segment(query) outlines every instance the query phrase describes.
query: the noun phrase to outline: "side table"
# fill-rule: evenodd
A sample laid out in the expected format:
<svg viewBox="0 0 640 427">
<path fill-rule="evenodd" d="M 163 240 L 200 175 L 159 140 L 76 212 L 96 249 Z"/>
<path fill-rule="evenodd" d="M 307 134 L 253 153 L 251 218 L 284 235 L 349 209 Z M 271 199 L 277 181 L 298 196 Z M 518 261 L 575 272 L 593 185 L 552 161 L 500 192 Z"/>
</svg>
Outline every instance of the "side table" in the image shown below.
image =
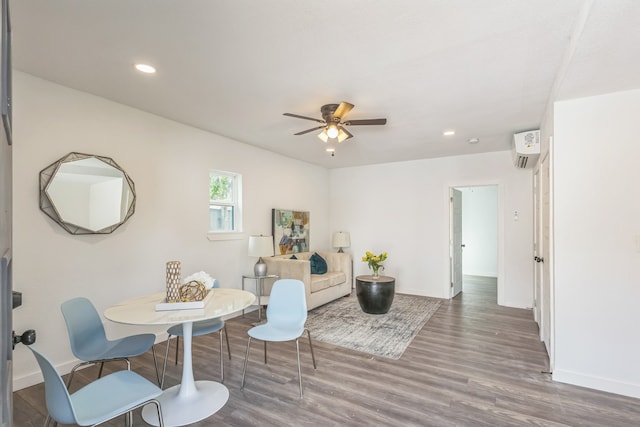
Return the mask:
<svg viewBox="0 0 640 427">
<path fill-rule="evenodd" d="M 373 314 L 383 314 L 388 312 L 394 299 L 395 289 L 395 278 L 387 276 L 382 276 L 375 278 L 370 275 L 356 276 L 356 292 L 358 300 L 362 310 L 366 313 Z"/>
<path fill-rule="evenodd" d="M 269 301 L 269 296 L 264 294 L 264 279 L 277 279 L 280 277 L 277 275 L 267 275 L 263 276 L 247 275 L 242 275 L 242 290 L 245 290 L 245 280 L 247 279 L 255 281 L 255 293 L 258 306 L 258 321 L 261 321 L 262 309 L 263 304 L 267 305 Z M 243 314 L 244 316 L 244 309 Z"/>
</svg>

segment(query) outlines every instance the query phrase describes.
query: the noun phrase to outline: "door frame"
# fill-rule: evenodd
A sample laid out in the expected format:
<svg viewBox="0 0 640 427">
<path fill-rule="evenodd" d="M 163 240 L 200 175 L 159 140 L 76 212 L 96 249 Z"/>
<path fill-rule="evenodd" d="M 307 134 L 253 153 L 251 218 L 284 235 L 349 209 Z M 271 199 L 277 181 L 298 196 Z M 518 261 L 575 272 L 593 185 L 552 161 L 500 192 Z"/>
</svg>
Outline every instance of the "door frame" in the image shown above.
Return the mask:
<svg viewBox="0 0 640 427">
<path fill-rule="evenodd" d="M 553 192 L 554 175 L 553 168 L 553 136 L 549 136 L 549 150 L 541 162 L 541 169 L 544 170 L 544 163 L 548 171 L 548 176 L 540 175 L 543 182 L 541 191 L 548 189 L 548 199 L 547 203 L 548 211 L 543 212 L 542 220 L 547 219 L 548 233 L 548 240 L 542 239 L 541 243 L 543 247 L 544 259 L 542 266 L 543 283 L 542 284 L 547 291 L 548 299 L 548 306 L 545 312 L 541 312 L 541 316 L 548 321 L 543 324 L 544 332 L 541 337 L 542 338 L 549 357 L 549 371 L 553 372 L 555 361 L 555 294 L 554 271 L 554 222 L 553 218 L 554 206 L 553 201 L 554 197 Z M 544 199 L 540 204 L 544 204 Z M 546 177 L 547 182 L 544 181 Z"/>
<path fill-rule="evenodd" d="M 497 186 L 497 228 L 498 232 L 497 241 L 497 275 L 497 305 L 504 305 L 505 296 L 504 281 L 505 274 L 504 261 L 505 256 L 504 249 L 504 226 L 505 220 L 504 197 L 504 185 L 501 181 L 495 180 L 488 180 L 486 181 L 477 181 L 454 183 L 447 184 L 444 189 L 444 204 L 448 227 L 444 230 L 443 237 L 444 244 L 443 250 L 446 255 L 445 259 L 450 260 L 450 238 L 452 230 L 451 218 L 451 214 L 450 192 L 452 188 L 468 187 Z M 446 276 L 443 281 L 443 295 L 448 295 L 451 299 L 451 262 L 448 260 L 449 264 L 446 269 Z"/>
</svg>

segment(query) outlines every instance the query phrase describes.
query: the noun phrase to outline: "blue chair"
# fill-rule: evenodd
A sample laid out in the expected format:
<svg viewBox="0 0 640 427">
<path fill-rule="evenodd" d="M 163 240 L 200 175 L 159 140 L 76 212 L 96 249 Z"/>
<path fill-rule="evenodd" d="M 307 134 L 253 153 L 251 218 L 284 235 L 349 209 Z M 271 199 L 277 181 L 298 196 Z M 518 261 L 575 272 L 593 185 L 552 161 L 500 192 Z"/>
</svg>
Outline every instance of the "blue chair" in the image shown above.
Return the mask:
<svg viewBox="0 0 640 427">
<path fill-rule="evenodd" d="M 149 333 L 129 336 L 114 340 L 108 340 L 100 317 L 94 306 L 87 298 L 79 297 L 65 302 L 60 306 L 65 320 L 73 355 L 82 362 L 72 368 L 66 387 L 70 387 L 75 371 L 82 366 L 100 363 L 99 379 L 101 377 L 105 362 L 120 360 L 127 362 L 127 369 L 130 370 L 130 363 L 128 358 L 143 354 L 151 349 L 153 353 L 154 365 L 158 382 L 160 382 L 154 344 L 156 336 Z"/>
<path fill-rule="evenodd" d="M 220 362 L 221 382 L 224 382 L 224 372 L 223 341 L 222 337 L 223 331 L 226 338 L 229 359 L 231 359 L 230 345 L 225 323 L 222 319 L 216 318 L 197 322 L 194 322 L 192 328 L 192 336 L 199 336 L 215 332 L 219 332 L 220 336 Z M 176 348 L 175 363 L 178 364 L 179 343 L 179 339 L 183 334 L 182 324 L 177 324 L 168 329 L 168 336 L 160 384 L 160 387 L 163 388 L 167 361 L 168 357 L 170 342 L 172 336 L 176 336 Z"/>
<path fill-rule="evenodd" d="M 264 341 L 264 360 L 267 364 L 267 342 L 296 341 L 298 375 L 301 399 L 303 395 L 302 381 L 300 363 L 299 339 L 306 330 L 309 341 L 314 369 L 316 369 L 316 362 L 309 330 L 304 327 L 307 317 L 307 309 L 304 285 L 302 281 L 293 279 L 282 279 L 276 281 L 272 288 L 266 314 L 267 322 L 251 328 L 248 332 L 249 338 L 246 351 L 241 389 L 245 386 L 245 377 L 252 338 Z"/>
<path fill-rule="evenodd" d="M 126 418 L 127 425 L 131 425 L 133 420 L 132 411 L 147 404 L 154 404 L 158 413 L 159 425 L 164 426 L 160 403 L 155 399 L 163 392 L 160 388 L 141 376 L 131 371 L 123 370 L 108 375 L 88 384 L 70 395 L 62 379 L 51 362 L 33 347 L 29 347 L 38 362 L 44 378 L 46 406 L 49 415 L 44 423 L 46 427 L 50 419 L 63 424 L 76 424 L 82 426 L 97 425 L 124 414 Z"/>
</svg>

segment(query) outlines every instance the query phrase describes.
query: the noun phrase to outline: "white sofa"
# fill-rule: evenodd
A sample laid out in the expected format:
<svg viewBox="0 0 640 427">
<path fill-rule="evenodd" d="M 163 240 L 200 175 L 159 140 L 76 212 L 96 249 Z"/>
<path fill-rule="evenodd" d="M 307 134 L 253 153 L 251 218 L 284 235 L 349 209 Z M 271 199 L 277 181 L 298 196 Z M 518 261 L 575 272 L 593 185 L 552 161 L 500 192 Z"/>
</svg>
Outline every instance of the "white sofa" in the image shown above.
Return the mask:
<svg viewBox="0 0 640 427">
<path fill-rule="evenodd" d="M 263 258 L 267 265 L 268 274 L 276 274 L 282 279 L 288 278 L 301 280 L 305 285 L 307 309 L 312 309 L 341 297 L 350 295 L 352 287 L 352 265 L 351 256 L 346 253 L 316 251 L 327 263 L 327 274 L 311 274 L 311 268 L 309 259 L 314 252 L 307 252 L 295 253 L 296 259 L 290 259 L 292 254 L 273 256 L 275 257 Z M 270 285 L 267 290 L 270 291 Z"/>
</svg>

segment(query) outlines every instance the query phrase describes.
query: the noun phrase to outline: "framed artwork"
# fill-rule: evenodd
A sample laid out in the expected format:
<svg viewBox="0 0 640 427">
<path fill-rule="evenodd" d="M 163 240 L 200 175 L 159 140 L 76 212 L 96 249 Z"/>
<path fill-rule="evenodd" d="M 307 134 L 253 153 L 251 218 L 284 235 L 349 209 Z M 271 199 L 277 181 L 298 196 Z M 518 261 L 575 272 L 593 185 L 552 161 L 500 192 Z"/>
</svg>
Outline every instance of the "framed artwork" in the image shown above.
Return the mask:
<svg viewBox="0 0 640 427">
<path fill-rule="evenodd" d="M 277 209 L 272 209 L 272 221 L 273 227 L 272 231 L 274 238 L 274 255 L 295 254 L 293 253 L 305 252 L 309 250 L 310 212 Z"/>
</svg>

